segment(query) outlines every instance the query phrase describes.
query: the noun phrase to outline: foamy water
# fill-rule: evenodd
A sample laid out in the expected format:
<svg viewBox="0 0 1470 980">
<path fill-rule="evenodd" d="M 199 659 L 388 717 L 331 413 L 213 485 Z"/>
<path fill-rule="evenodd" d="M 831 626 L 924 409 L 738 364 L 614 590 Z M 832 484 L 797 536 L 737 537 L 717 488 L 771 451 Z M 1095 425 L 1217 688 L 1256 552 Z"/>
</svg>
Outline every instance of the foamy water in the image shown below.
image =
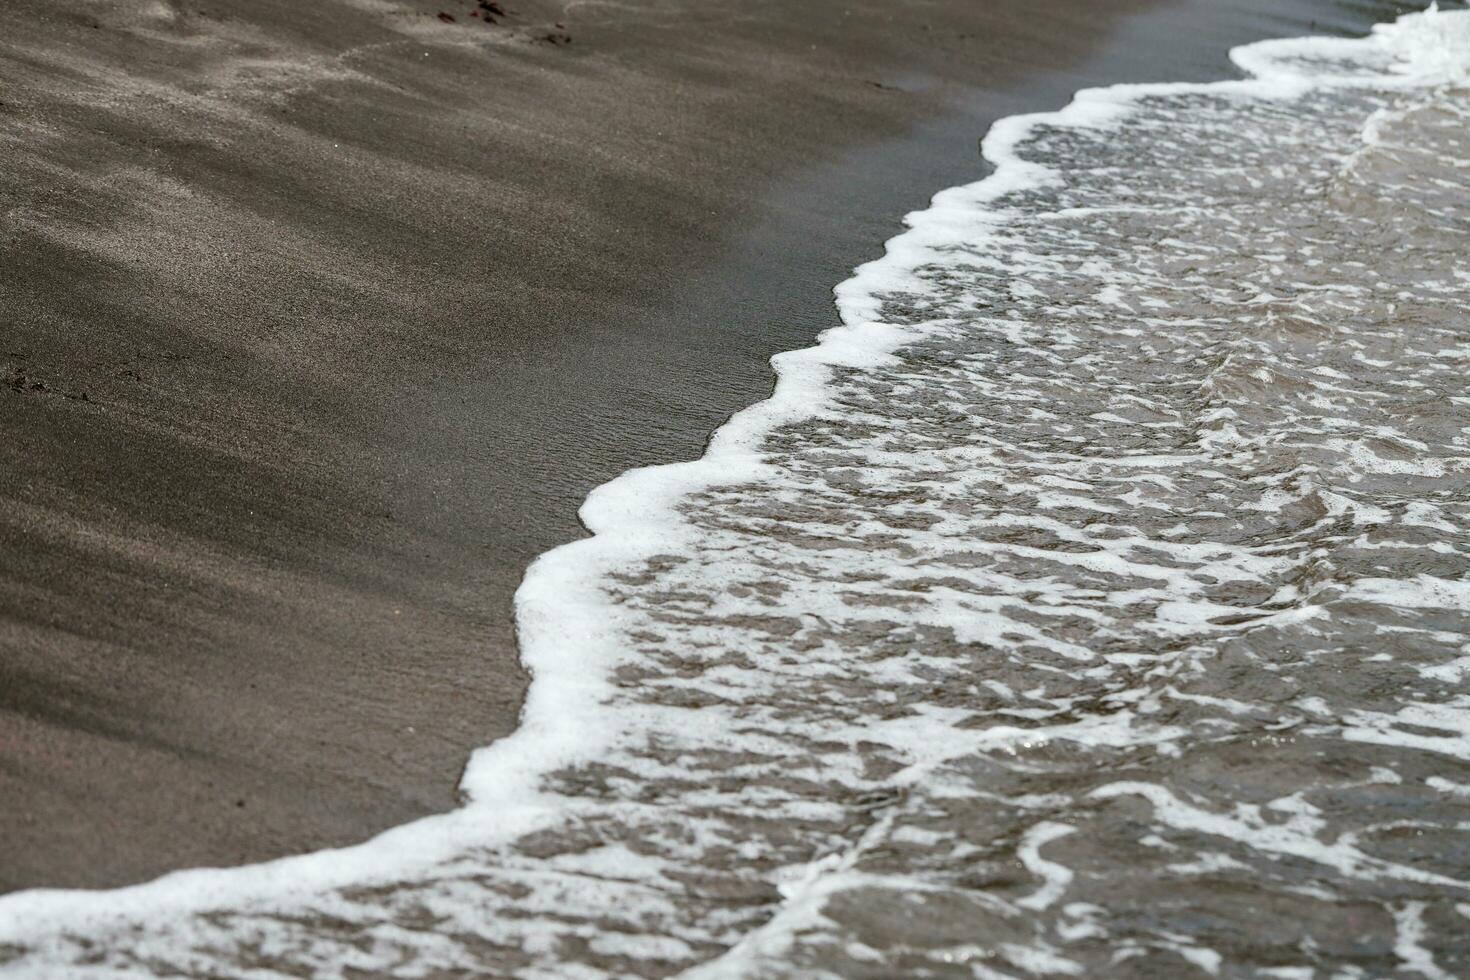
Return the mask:
<svg viewBox="0 0 1470 980">
<path fill-rule="evenodd" d="M 524 656 L 535 677 L 521 730 L 472 759 L 462 810 L 401 828 L 363 846 L 230 871 L 189 871 L 117 893 L 31 892 L 0 898 L 0 971 L 22 975 L 630 976 L 1343 976 L 1470 976 L 1470 313 L 1470 13 L 1412 15 L 1366 39 L 1265 42 L 1234 52 L 1252 81 L 1089 90 L 1063 112 L 1004 120 L 986 139 L 993 177 L 944 194 L 837 293 L 844 324 L 814 349 L 782 356 L 776 397 L 734 418 L 699 462 L 633 472 L 593 493 L 582 515 L 595 534 L 534 564 L 517 598 Z"/>
</svg>

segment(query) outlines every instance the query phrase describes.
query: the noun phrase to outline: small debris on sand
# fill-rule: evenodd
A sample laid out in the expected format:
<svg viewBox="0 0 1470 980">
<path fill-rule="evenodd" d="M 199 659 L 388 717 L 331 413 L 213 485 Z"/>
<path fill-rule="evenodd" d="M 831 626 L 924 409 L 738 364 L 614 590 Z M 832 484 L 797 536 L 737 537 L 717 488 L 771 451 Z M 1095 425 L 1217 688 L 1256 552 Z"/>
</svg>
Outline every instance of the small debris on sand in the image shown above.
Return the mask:
<svg viewBox="0 0 1470 980">
<path fill-rule="evenodd" d="M 475 10 L 471 12 L 471 17 L 482 17 L 485 24 L 496 24 L 498 18 L 509 16 L 508 11 L 499 3 L 494 0 L 478 0 Z"/>
<path fill-rule="evenodd" d="M 92 401 L 88 392 L 55 388 L 43 380 L 35 377 L 18 368 L 13 368 L 5 383 L 16 393 L 59 394 L 66 399 L 91 403 Z"/>
</svg>

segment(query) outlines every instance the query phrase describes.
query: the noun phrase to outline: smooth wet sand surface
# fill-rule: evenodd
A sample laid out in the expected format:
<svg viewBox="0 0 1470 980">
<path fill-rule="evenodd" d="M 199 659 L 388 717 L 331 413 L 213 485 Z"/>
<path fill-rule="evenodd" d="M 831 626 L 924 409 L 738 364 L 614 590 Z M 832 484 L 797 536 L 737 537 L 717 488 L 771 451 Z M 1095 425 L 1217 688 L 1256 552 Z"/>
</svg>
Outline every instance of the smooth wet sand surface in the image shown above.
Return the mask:
<svg viewBox="0 0 1470 980">
<path fill-rule="evenodd" d="M 1372 4 L 1002 2 L 517 4 L 489 27 L 465 4 L 268 0 L 214 5 L 18 0 L 0 11 L 0 309 L 0 801 L 0 888 L 128 883 L 184 865 L 231 864 L 350 841 L 450 805 L 466 753 L 511 729 L 525 679 L 516 665 L 509 597 L 531 557 L 579 533 L 574 510 L 588 489 L 630 466 L 693 456 L 722 417 L 766 393 L 770 353 L 804 344 L 834 320 L 829 291 L 936 189 L 977 175 L 974 139 L 995 116 L 1057 105 L 1082 84 L 1221 76 L 1227 46 L 1266 34 L 1359 29 L 1386 11 Z"/>
</svg>

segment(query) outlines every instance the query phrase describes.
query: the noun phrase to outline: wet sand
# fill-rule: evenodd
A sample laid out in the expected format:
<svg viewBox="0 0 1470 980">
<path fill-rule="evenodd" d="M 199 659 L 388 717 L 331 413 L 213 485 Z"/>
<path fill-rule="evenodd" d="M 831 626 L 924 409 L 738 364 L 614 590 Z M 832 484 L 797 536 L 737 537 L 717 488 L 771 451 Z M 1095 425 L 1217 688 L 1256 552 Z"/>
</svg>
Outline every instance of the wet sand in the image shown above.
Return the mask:
<svg viewBox="0 0 1470 980">
<path fill-rule="evenodd" d="M 803 345 L 834 319 L 829 291 L 936 189 L 979 175 L 974 141 L 993 117 L 1057 105 L 1083 84 L 1221 76 L 1227 46 L 1269 34 L 1362 29 L 1386 7 L 1315 0 L 1174 4 L 1078 0 L 703 4 L 682 0 L 624 5 L 517 3 L 487 26 L 472 3 L 259 0 L 205 8 L 160 2 L 19 0 L 0 9 L 0 363 L 4 428 L 0 462 L 0 888 L 124 884 L 185 865 L 230 864 L 352 841 L 452 803 L 466 753 L 513 728 L 524 677 L 516 665 L 509 599 L 528 560 L 579 533 L 574 511 L 587 490 L 630 466 L 691 457 L 723 417 L 766 393 L 770 353 Z"/>
</svg>

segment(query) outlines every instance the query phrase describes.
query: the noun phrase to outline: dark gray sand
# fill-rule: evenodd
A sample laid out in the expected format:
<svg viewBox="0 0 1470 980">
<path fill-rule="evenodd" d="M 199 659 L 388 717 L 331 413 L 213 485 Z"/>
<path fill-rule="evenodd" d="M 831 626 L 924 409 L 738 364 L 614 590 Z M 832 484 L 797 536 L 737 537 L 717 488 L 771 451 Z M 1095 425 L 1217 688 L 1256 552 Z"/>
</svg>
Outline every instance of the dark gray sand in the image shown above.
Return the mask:
<svg viewBox="0 0 1470 980">
<path fill-rule="evenodd" d="M 765 394 L 770 353 L 804 345 L 833 320 L 829 291 L 935 190 L 979 175 L 975 139 L 996 116 L 1059 105 L 1083 84 L 1220 77 L 1229 45 L 1267 35 L 1361 30 L 1389 7 L 1319 0 L 1164 3 L 1082 0 L 547 3 L 513 0 L 491 25 L 470 2 L 242 0 L 198 5 L 159 0 L 9 0 L 0 7 L 0 556 L 0 887 L 117 885 L 186 865 L 239 863 L 353 840 L 450 805 L 466 753 L 512 729 L 525 678 L 516 665 L 510 597 L 528 560 L 579 533 L 574 511 L 587 490 L 630 466 L 691 457 L 724 416 Z"/>
</svg>

